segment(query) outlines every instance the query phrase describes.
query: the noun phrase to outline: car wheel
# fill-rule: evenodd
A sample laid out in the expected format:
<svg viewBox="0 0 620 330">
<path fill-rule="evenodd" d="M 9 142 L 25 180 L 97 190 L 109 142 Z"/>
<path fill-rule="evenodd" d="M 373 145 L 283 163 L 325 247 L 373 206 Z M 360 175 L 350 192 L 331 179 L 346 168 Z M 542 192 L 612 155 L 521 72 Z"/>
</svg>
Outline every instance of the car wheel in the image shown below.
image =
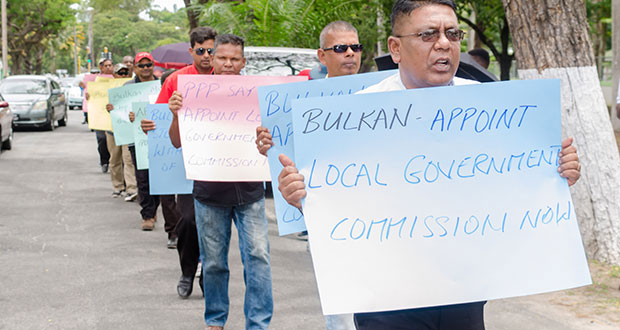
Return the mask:
<svg viewBox="0 0 620 330">
<path fill-rule="evenodd" d="M 52 113 L 51 112 L 48 118 L 48 122 L 45 125 L 45 129 L 51 131 L 52 131 L 55 129 L 55 125 L 54 114 Z"/>
<path fill-rule="evenodd" d="M 13 136 L 14 138 L 14 132 L 12 127 L 10 127 L 9 130 L 10 130 L 8 138 L 6 141 L 2 142 L 1 149 L 6 150 L 11 150 L 12 146 Z"/>
<path fill-rule="evenodd" d="M 58 120 L 58 124 L 59 128 L 61 126 L 63 127 L 67 125 L 68 116 L 68 112 L 65 108 L 65 112 L 64 115 L 62 119 Z"/>
</svg>

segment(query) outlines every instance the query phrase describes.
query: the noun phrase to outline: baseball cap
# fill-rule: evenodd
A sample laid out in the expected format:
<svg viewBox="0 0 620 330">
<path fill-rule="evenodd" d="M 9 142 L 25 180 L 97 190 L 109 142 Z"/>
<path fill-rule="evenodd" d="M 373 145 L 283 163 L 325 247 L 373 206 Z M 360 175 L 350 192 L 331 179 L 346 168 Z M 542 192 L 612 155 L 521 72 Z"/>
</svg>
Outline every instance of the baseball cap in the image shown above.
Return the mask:
<svg viewBox="0 0 620 330">
<path fill-rule="evenodd" d="M 154 62 L 154 60 L 151 54 L 147 52 L 140 52 L 136 54 L 135 59 L 135 64 L 137 64 L 140 60 L 144 58 L 148 58 L 151 62 Z"/>
<path fill-rule="evenodd" d="M 123 69 L 128 69 L 126 65 L 122 63 L 117 63 L 114 67 L 114 73 L 119 73 L 117 72 Z"/>
<path fill-rule="evenodd" d="M 100 58 L 98 62 L 98 65 L 100 65 L 106 60 L 108 60 L 108 58 Z M 110 60 L 111 62 L 111 59 Z"/>
</svg>

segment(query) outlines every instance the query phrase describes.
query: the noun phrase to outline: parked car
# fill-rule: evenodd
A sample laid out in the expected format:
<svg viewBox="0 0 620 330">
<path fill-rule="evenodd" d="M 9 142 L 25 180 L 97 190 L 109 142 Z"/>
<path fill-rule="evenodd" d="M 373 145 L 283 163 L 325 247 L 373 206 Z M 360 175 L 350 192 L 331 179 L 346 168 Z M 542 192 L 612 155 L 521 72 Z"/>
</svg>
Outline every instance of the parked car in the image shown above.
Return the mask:
<svg viewBox="0 0 620 330">
<path fill-rule="evenodd" d="M 77 109 L 81 110 L 82 108 L 83 97 L 84 97 L 82 88 L 79 87 L 79 83 L 84 79 L 84 74 L 69 78 L 64 78 L 62 81 L 70 86 L 67 87 L 67 103 L 69 109 Z"/>
<path fill-rule="evenodd" d="M 14 127 L 27 126 L 43 127 L 49 130 L 54 130 L 57 121 L 59 126 L 66 126 L 68 114 L 65 97 L 56 81 L 46 76 L 34 75 L 16 75 L 3 79 L 0 83 L 0 94 L 10 103 L 15 116 Z"/>
<path fill-rule="evenodd" d="M 13 123 L 14 115 L 8 103 L 0 96 L 0 148 L 3 150 L 9 150 L 12 148 L 13 138 Z"/>
<path fill-rule="evenodd" d="M 249 46 L 244 48 L 244 54 L 247 60 L 244 70 L 244 74 L 253 75 L 279 76 L 294 75 L 298 75 L 301 70 L 317 67 L 320 63 L 317 57 L 317 53 L 316 49 L 293 48 L 281 47 L 259 47 Z"/>
</svg>

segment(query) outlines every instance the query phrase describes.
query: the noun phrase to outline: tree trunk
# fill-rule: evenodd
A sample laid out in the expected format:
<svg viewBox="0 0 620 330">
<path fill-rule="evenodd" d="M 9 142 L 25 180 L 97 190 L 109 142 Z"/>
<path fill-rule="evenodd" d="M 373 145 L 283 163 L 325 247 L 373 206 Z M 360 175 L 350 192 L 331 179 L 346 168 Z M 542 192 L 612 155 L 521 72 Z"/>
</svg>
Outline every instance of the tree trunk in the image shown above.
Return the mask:
<svg viewBox="0 0 620 330">
<path fill-rule="evenodd" d="M 612 89 L 613 105 L 611 112 L 611 120 L 615 131 L 620 131 L 620 119 L 616 115 L 615 107 L 618 94 L 618 83 L 620 79 L 620 19 L 614 19 L 612 22 L 612 48 L 613 58 L 612 69 L 613 73 L 612 82 Z M 612 17 L 620 17 L 620 0 L 612 0 Z"/>
<path fill-rule="evenodd" d="M 586 250 L 590 257 L 620 265 L 620 188 L 619 155 L 598 76 L 588 31 L 584 0 L 502 0 L 505 8 L 519 67 L 518 71 L 520 79 L 560 78 L 562 85 L 562 126 L 564 136 L 574 136 L 582 166 L 581 179 L 572 188 L 573 198 Z"/>
<path fill-rule="evenodd" d="M 199 26 L 199 21 L 201 10 L 189 9 L 191 5 L 192 0 L 183 0 L 185 5 L 189 23 L 189 27 L 190 31 L 195 28 Z M 208 1 L 209 0 L 198 0 L 199 4 L 204 6 Z"/>
<path fill-rule="evenodd" d="M 604 70 L 603 65 L 606 47 L 607 45 L 606 24 L 601 21 L 602 18 L 601 11 L 597 6 L 597 9 L 592 12 L 592 20 L 595 22 L 593 30 L 590 35 L 592 39 L 593 48 L 599 75 L 599 80 L 603 77 Z M 601 2 L 601 0 L 592 0 L 592 4 L 597 4 Z"/>
</svg>

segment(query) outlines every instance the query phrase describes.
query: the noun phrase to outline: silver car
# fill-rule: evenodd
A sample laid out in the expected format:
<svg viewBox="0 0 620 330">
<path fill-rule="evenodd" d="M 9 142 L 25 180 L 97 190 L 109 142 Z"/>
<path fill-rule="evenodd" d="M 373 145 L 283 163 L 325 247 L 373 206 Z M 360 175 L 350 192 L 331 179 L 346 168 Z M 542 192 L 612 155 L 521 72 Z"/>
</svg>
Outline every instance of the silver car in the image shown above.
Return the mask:
<svg viewBox="0 0 620 330">
<path fill-rule="evenodd" d="M 59 126 L 66 126 L 68 115 L 65 96 L 61 91 L 59 84 L 49 77 L 36 75 L 16 75 L 3 79 L 0 83 L 0 93 L 10 104 L 15 116 L 14 124 L 16 127 L 23 126 L 28 126 L 43 127 L 48 130 L 54 130 L 57 121 Z"/>
<path fill-rule="evenodd" d="M 0 95 L 0 148 L 3 150 L 9 150 L 12 148 L 13 138 L 13 119 L 14 115 L 8 103 Z"/>
</svg>

